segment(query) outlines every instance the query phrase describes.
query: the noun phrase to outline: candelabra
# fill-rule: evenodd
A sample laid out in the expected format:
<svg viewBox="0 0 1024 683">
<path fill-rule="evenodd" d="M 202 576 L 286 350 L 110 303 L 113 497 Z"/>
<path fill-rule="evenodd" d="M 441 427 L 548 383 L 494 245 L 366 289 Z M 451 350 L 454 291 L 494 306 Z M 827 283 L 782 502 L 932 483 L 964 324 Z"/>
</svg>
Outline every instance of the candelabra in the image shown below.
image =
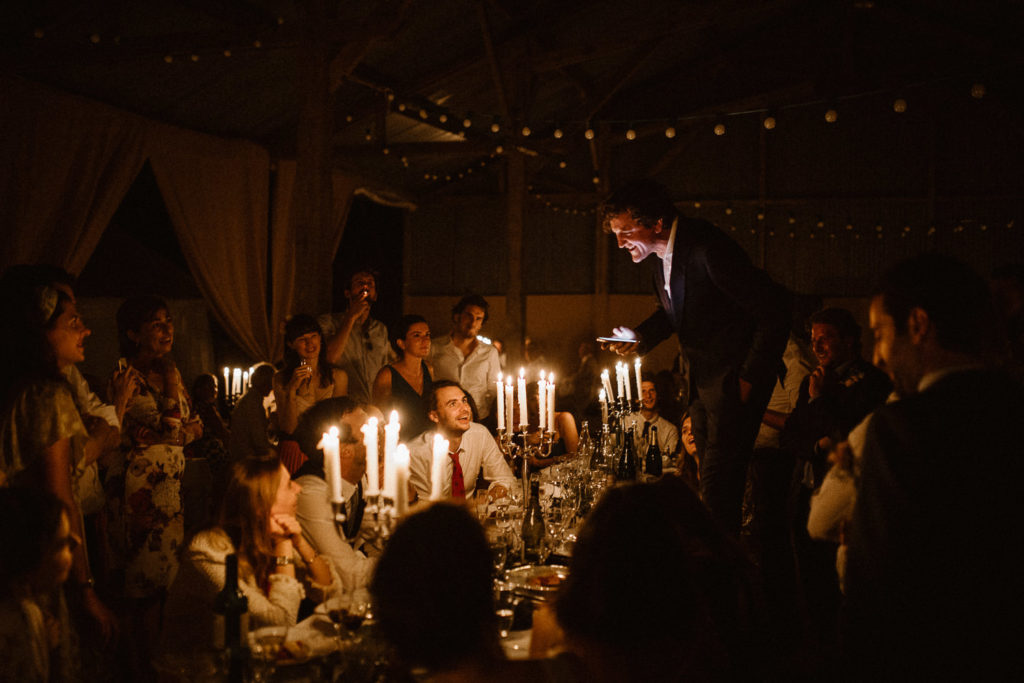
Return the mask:
<svg viewBox="0 0 1024 683">
<path fill-rule="evenodd" d="M 530 468 L 531 458 L 535 461 L 550 457 L 551 452 L 554 441 L 554 433 L 545 429 L 541 430 L 539 440 L 535 443 L 530 443 L 527 434 L 527 425 L 520 425 L 511 433 L 502 428 L 497 430 L 499 446 L 500 450 L 510 463 L 514 463 L 517 457 L 521 457 L 521 482 L 523 490 L 522 498 L 524 509 L 528 503 L 530 495 Z M 520 560 L 525 563 L 525 544 L 521 544 L 520 551 Z"/>
<path fill-rule="evenodd" d="M 372 520 L 372 527 L 374 541 L 378 540 L 384 541 L 389 538 L 395 527 L 399 514 L 394 500 L 381 493 L 373 495 L 364 495 L 365 505 L 362 518 Z M 344 502 L 332 502 L 335 524 L 341 537 L 346 537 L 344 526 L 347 519 Z"/>
</svg>

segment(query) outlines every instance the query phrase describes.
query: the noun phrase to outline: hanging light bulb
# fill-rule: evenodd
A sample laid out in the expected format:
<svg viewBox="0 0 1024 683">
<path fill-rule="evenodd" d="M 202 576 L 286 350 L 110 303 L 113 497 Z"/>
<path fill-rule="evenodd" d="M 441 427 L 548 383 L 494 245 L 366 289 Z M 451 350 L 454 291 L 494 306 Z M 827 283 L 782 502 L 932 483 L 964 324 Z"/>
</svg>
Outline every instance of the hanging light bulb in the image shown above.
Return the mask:
<svg viewBox="0 0 1024 683">
<path fill-rule="evenodd" d="M 521 133 L 523 137 L 528 137 L 531 135 L 532 131 L 530 127 L 528 126 L 523 126 Z"/>
<path fill-rule="evenodd" d="M 771 116 L 766 116 L 763 121 L 763 125 L 766 130 L 774 130 L 776 126 L 776 121 L 775 117 Z"/>
<path fill-rule="evenodd" d="M 970 91 L 971 97 L 976 99 L 980 99 L 984 97 L 986 93 L 986 88 L 984 84 L 979 82 L 972 84 Z"/>
<path fill-rule="evenodd" d="M 567 162 L 563 160 L 559 162 L 559 168 L 563 169 L 567 167 Z"/>
<path fill-rule="evenodd" d="M 676 130 L 674 126 L 670 125 L 665 129 L 665 137 L 672 140 L 676 135 Z"/>
<path fill-rule="evenodd" d="M 428 118 L 428 112 L 424 109 L 422 107 L 419 111 L 419 115 L 421 119 L 425 119 L 424 120 Z"/>
<path fill-rule="evenodd" d="M 588 127 L 585 131 L 584 133 L 584 137 L 588 140 L 593 140 L 595 136 L 594 130 L 593 129 Z"/>
<path fill-rule="evenodd" d="M 472 121 L 471 119 L 468 115 L 463 119 L 462 124 L 464 128 L 470 128 L 472 125 Z"/>
<path fill-rule="evenodd" d="M 838 113 L 836 109 L 830 107 L 825 113 L 825 121 L 829 123 L 835 123 L 838 118 Z"/>
<path fill-rule="evenodd" d="M 439 117 L 439 122 L 442 123 L 446 123 L 448 119 L 447 115 L 442 113 Z"/>
<path fill-rule="evenodd" d="M 563 131 L 560 127 L 556 127 L 554 131 L 553 132 L 553 137 L 556 139 L 562 139 L 564 134 Z"/>
<path fill-rule="evenodd" d="M 407 108 L 405 103 L 399 103 L 397 108 L 399 112 L 404 112 Z"/>
<path fill-rule="evenodd" d="M 636 139 L 637 134 L 635 129 L 631 125 L 626 132 L 625 136 L 627 140 L 632 141 Z"/>
<path fill-rule="evenodd" d="M 894 112 L 899 113 L 904 113 L 907 109 L 907 103 L 905 99 L 901 98 L 897 98 L 893 103 L 893 108 Z"/>
<path fill-rule="evenodd" d="M 723 136 L 726 131 L 724 123 L 717 123 L 714 127 L 713 131 L 716 136 Z"/>
<path fill-rule="evenodd" d="M 500 127 L 499 122 L 495 121 L 490 125 L 490 130 L 492 133 L 496 133 L 500 132 Z"/>
</svg>

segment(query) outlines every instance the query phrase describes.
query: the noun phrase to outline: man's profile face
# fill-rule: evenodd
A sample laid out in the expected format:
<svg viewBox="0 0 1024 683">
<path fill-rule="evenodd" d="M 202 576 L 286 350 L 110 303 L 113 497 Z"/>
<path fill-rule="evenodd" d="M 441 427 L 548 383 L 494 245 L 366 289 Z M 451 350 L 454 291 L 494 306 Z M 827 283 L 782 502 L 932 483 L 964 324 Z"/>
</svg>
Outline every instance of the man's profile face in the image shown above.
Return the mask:
<svg viewBox="0 0 1024 683">
<path fill-rule="evenodd" d="M 357 443 L 342 443 L 340 450 L 340 471 L 343 478 L 351 483 L 356 484 L 361 480 L 366 471 L 366 450 L 361 441 L 361 428 L 367 421 L 367 414 L 362 407 L 358 407 L 342 415 L 341 422 L 349 426 L 351 434 L 357 439 Z"/>
<path fill-rule="evenodd" d="M 663 232 L 663 224 L 660 218 L 653 228 L 649 228 L 642 225 L 628 212 L 623 212 L 610 218 L 608 223 L 611 232 L 615 235 L 618 247 L 628 250 L 634 263 L 639 263 L 655 252 L 655 248 L 658 242 L 657 237 Z"/>
<path fill-rule="evenodd" d="M 436 410 L 432 410 L 429 415 L 430 419 L 437 424 L 442 431 L 454 434 L 462 434 L 468 430 L 472 422 L 472 411 L 467 396 L 459 387 L 451 386 L 446 386 L 436 390 L 437 406 Z"/>
<path fill-rule="evenodd" d="M 371 273 L 363 272 L 357 272 L 350 278 L 349 288 L 345 290 L 346 297 L 352 302 L 358 302 L 365 299 L 375 303 L 377 300 L 377 293 L 375 279 Z"/>
<path fill-rule="evenodd" d="M 486 313 L 482 307 L 474 305 L 468 305 L 459 313 L 454 316 L 454 321 L 457 331 L 464 337 L 475 337 L 480 332 L 486 316 Z"/>
<path fill-rule="evenodd" d="M 657 398 L 657 392 L 654 383 L 649 381 L 644 381 L 641 383 L 642 393 L 642 406 L 644 410 L 651 411 L 655 410 Z"/>
<path fill-rule="evenodd" d="M 837 327 L 826 323 L 813 323 L 811 329 L 811 343 L 814 354 L 818 361 L 819 366 L 826 368 L 834 367 L 852 359 L 853 353 L 853 340 L 842 337 Z"/>
<path fill-rule="evenodd" d="M 869 323 L 874 335 L 873 363 L 889 376 L 897 393 L 904 397 L 915 393 L 921 376 L 917 355 L 907 333 L 898 333 L 895 326 L 895 321 L 885 308 L 882 295 L 873 297 L 869 311 Z"/>
</svg>

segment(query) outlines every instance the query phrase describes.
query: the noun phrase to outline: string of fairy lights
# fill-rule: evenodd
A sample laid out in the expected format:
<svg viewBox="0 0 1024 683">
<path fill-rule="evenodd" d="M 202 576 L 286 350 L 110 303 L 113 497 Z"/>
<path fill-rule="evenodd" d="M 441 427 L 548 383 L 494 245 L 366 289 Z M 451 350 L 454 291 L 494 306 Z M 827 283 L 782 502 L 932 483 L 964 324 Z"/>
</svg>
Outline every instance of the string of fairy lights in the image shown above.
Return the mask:
<svg viewBox="0 0 1024 683">
<path fill-rule="evenodd" d="M 538 155 L 530 146 L 540 140 L 571 141 L 570 135 L 581 135 L 588 143 L 604 139 L 618 145 L 658 135 L 673 141 L 681 127 L 708 125 L 708 133 L 718 137 L 726 136 L 735 117 L 760 117 L 760 125 L 768 132 L 774 131 L 790 110 L 818 107 L 826 124 L 835 125 L 840 119 L 842 103 L 870 97 L 887 97 L 893 114 L 902 115 L 910 109 L 908 94 L 921 87 L 952 81 L 971 82 L 966 92 L 977 101 L 988 95 L 984 82 L 959 75 L 938 77 L 894 89 L 864 91 L 832 98 L 796 102 L 779 106 L 665 118 L 622 120 L 613 119 L 560 121 L 549 120 L 515 124 L 504 121 L 500 115 L 467 111 L 460 114 L 424 98 L 412 96 L 400 97 L 394 90 L 350 78 L 351 82 L 383 92 L 388 112 L 393 110 L 466 140 L 468 132 L 494 142 L 493 149 L 472 162 L 443 172 L 422 171 L 422 180 L 438 185 L 460 182 L 500 161 L 509 145 L 527 154 Z M 766 199 L 756 210 L 752 227 L 739 226 L 732 204 L 750 204 L 750 200 L 731 202 L 708 202 L 708 208 L 721 205 L 721 213 L 702 209 L 702 201 L 689 202 L 694 210 L 732 232 L 764 233 L 767 237 L 790 239 L 901 239 L 922 234 L 930 237 L 940 234 L 974 234 L 1013 230 L 1017 227 L 1014 219 L 985 219 L 964 217 L 925 225 L 907 221 L 889 225 L 880 221 L 860 223 L 850 219 L 827 221 L 821 216 L 798 218 L 792 211 L 784 215 L 770 207 L 774 202 Z M 273 47 L 273 34 L 268 32 L 266 43 L 258 38 L 232 47 L 165 53 L 161 60 L 168 65 L 193 65 L 210 58 L 230 59 L 238 53 Z M 560 215 L 589 216 L 596 214 L 596 204 L 587 206 L 559 204 L 530 188 L 530 197 L 544 209 Z M 408 155 L 393 155 L 382 135 L 367 127 L 363 137 L 367 143 L 380 142 L 380 154 L 394 158 L 406 169 L 413 171 Z M 554 162 L 561 171 L 569 168 L 571 161 L 555 153 Z M 106 41 L 98 32 L 87 35 L 88 43 L 97 46 Z M 44 27 L 33 29 L 33 38 L 40 42 L 48 37 Z M 601 186 L 602 178 L 595 173 L 590 177 L 595 188 Z M 122 45 L 121 36 L 114 35 L 105 42 Z M 345 114 L 345 123 L 355 123 L 354 114 Z M 285 18 L 276 18 L 277 27 L 285 26 Z"/>
</svg>

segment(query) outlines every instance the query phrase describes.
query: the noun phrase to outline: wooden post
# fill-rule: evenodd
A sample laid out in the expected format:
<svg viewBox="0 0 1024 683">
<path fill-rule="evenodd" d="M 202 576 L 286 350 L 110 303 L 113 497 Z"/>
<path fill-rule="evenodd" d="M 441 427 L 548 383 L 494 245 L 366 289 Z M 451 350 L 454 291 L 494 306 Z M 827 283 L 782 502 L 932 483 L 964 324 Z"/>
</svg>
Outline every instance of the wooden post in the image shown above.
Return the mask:
<svg viewBox="0 0 1024 683">
<path fill-rule="evenodd" d="M 526 172 L 524 155 L 512 148 L 506 155 L 507 183 L 506 193 L 507 201 L 507 238 L 509 270 L 508 274 L 507 301 L 508 337 L 518 346 L 519 358 L 523 358 L 526 321 L 525 298 L 523 284 L 523 267 L 524 263 L 523 242 L 523 224 L 526 195 Z"/>
<path fill-rule="evenodd" d="M 326 0 L 309 0 L 304 33 L 307 37 L 300 48 L 298 77 L 300 105 L 296 150 L 296 173 L 293 206 L 296 235 L 296 310 L 309 312 L 314 315 L 327 310 L 331 302 L 331 276 L 334 254 L 326 254 L 322 246 L 332 233 L 333 207 L 331 153 L 331 137 L 333 122 L 330 92 L 330 76 L 331 50 L 326 41 L 318 35 L 318 27 L 328 19 Z"/>
<path fill-rule="evenodd" d="M 767 147 L 768 143 L 767 130 L 762 124 L 759 128 L 759 179 L 758 184 L 759 206 L 758 211 L 764 210 L 767 196 Z M 761 269 L 766 269 L 767 257 L 767 215 L 765 221 L 758 221 L 758 264 Z"/>
</svg>

